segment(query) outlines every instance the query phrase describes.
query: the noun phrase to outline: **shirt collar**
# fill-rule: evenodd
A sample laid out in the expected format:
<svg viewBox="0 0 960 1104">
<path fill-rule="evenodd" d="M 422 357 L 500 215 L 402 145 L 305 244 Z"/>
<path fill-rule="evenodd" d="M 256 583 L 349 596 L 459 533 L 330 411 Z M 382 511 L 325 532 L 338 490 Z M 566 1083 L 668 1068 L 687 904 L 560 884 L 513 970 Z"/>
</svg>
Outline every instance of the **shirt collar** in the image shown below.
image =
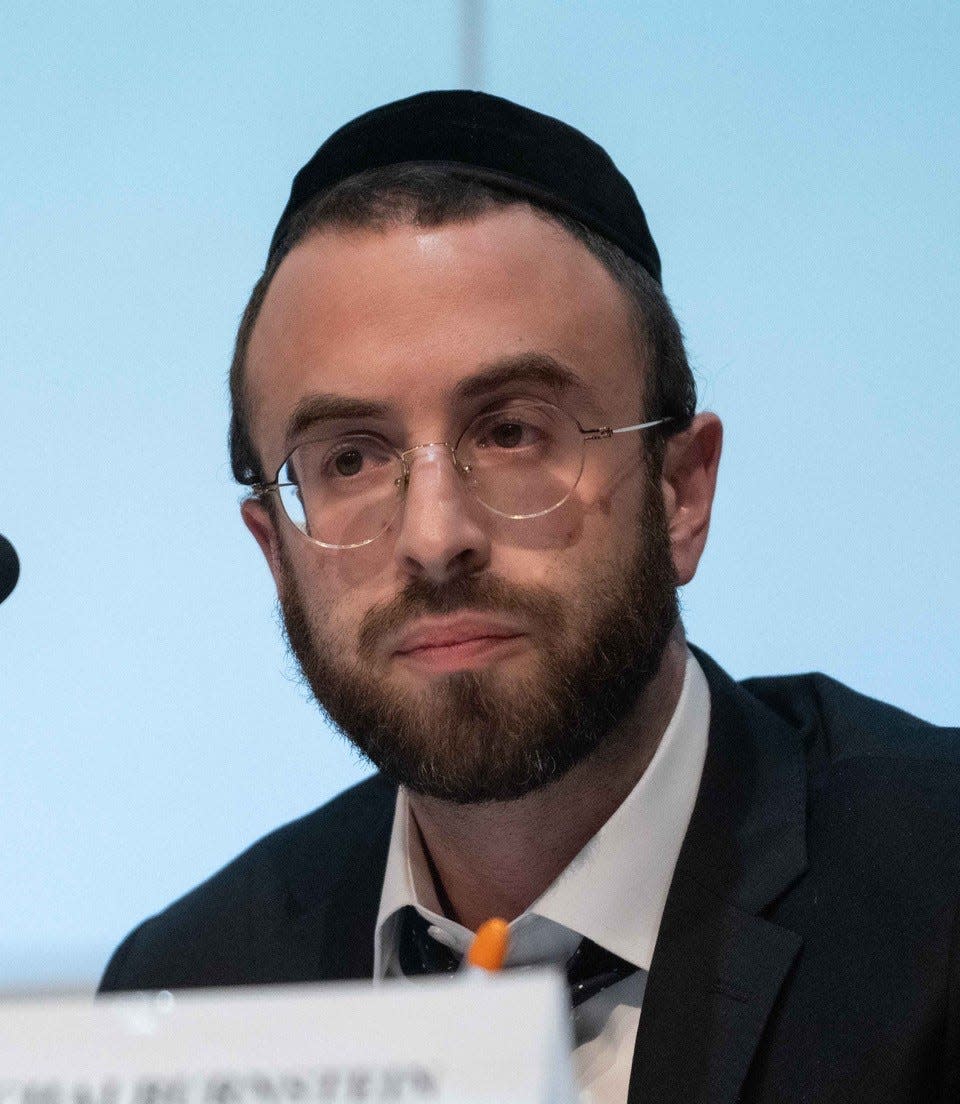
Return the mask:
<svg viewBox="0 0 960 1104">
<path fill-rule="evenodd" d="M 649 969 L 667 893 L 698 790 L 706 752 L 711 700 L 705 676 L 695 657 L 688 650 L 684 682 L 675 711 L 644 774 L 620 806 L 544 893 L 511 926 L 510 964 L 566 960 L 584 935 L 642 969 Z M 411 904 L 433 925 L 435 937 L 462 954 L 473 936 L 469 930 L 443 916 L 416 824 L 413 820 L 406 791 L 399 788 L 375 935 L 375 978 L 394 974 L 399 910 Z"/>
</svg>

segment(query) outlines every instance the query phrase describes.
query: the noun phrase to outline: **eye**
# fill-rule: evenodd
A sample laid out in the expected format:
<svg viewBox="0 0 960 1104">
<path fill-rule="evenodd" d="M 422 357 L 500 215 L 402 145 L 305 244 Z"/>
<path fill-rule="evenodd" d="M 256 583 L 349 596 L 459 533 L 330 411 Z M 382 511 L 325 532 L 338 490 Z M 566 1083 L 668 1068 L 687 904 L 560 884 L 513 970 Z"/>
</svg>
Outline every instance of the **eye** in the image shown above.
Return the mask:
<svg viewBox="0 0 960 1104">
<path fill-rule="evenodd" d="M 491 429 L 490 438 L 493 444 L 502 448 L 516 448 L 524 441 L 525 427 L 521 423 L 514 421 L 499 423 Z"/>
<path fill-rule="evenodd" d="M 284 468 L 286 482 L 298 486 L 307 497 L 315 493 L 329 493 L 350 488 L 365 487 L 370 480 L 377 480 L 392 472 L 391 465 L 396 464 L 396 458 L 388 444 L 375 435 L 352 434 L 337 438 L 305 442 L 294 451 Z"/>
<path fill-rule="evenodd" d="M 331 459 L 331 466 L 337 475 L 347 477 L 357 475 L 363 467 L 364 459 L 364 453 L 360 448 L 352 447 L 338 453 Z"/>
<path fill-rule="evenodd" d="M 515 450 L 535 445 L 543 439 L 543 427 L 537 424 L 531 419 L 513 414 L 500 414 L 484 420 L 476 428 L 476 446 L 480 448 L 492 448 L 506 450 Z"/>
<path fill-rule="evenodd" d="M 322 479 L 327 482 L 353 480 L 374 474 L 392 461 L 392 454 L 388 446 L 376 437 L 359 436 L 341 439 L 328 447 L 324 453 L 320 468 Z"/>
</svg>

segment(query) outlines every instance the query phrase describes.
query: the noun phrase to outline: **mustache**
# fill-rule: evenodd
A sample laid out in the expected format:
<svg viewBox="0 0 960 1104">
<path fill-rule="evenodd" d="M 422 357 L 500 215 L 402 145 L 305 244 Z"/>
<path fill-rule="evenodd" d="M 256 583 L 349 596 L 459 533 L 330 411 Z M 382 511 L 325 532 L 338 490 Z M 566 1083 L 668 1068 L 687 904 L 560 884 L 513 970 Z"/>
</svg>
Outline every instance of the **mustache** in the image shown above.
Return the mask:
<svg viewBox="0 0 960 1104">
<path fill-rule="evenodd" d="M 543 586 L 517 587 L 491 575 L 460 576 L 442 584 L 423 578 L 413 579 L 398 596 L 386 604 L 372 609 L 363 617 L 358 634 L 358 652 L 365 658 L 372 657 L 382 636 L 401 631 L 408 623 L 421 616 L 450 614 L 463 610 L 508 614 L 538 625 L 549 640 L 562 631 L 564 623 L 563 603 L 556 593 Z"/>
</svg>

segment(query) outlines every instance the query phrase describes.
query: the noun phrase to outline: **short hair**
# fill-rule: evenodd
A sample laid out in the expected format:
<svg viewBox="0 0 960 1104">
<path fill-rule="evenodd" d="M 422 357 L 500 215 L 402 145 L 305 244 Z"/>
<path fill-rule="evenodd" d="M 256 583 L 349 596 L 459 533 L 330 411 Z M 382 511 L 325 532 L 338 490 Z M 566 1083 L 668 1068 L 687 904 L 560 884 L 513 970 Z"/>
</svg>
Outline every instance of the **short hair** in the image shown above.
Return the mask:
<svg viewBox="0 0 960 1104">
<path fill-rule="evenodd" d="M 659 284 L 618 246 L 571 217 L 542 206 L 494 184 L 480 181 L 447 166 L 407 164 L 369 170 L 344 180 L 306 203 L 295 215 L 253 289 L 238 329 L 229 378 L 231 410 L 229 445 L 232 472 L 239 483 L 249 485 L 265 481 L 262 461 L 251 435 L 245 381 L 245 364 L 250 338 L 274 275 L 285 257 L 312 232 L 327 228 L 382 230 L 395 225 L 435 226 L 468 221 L 493 210 L 522 203 L 560 226 L 583 244 L 599 261 L 628 296 L 632 332 L 640 365 L 649 365 L 644 382 L 643 419 L 668 418 L 663 435 L 651 434 L 647 442 L 657 465 L 662 461 L 662 437 L 686 429 L 696 409 L 696 386 L 685 352 L 681 329 Z"/>
</svg>

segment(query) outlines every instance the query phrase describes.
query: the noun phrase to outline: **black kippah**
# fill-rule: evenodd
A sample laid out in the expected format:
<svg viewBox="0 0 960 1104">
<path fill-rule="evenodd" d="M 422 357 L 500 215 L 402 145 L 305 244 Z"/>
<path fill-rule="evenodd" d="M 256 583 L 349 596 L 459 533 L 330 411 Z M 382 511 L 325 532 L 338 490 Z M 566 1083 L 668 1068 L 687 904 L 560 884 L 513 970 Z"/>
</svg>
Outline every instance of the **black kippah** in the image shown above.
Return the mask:
<svg viewBox="0 0 960 1104">
<path fill-rule="evenodd" d="M 282 245 L 290 220 L 310 199 L 357 173 L 388 166 L 414 163 L 447 166 L 470 177 L 488 181 L 546 207 L 575 218 L 617 245 L 661 283 L 660 258 L 642 209 L 631 186 L 601 146 L 576 129 L 560 121 L 498 97 L 471 91 L 430 91 L 371 110 L 338 129 L 295 176 L 289 200 L 274 233 L 270 249 L 271 258 Z"/>
</svg>

